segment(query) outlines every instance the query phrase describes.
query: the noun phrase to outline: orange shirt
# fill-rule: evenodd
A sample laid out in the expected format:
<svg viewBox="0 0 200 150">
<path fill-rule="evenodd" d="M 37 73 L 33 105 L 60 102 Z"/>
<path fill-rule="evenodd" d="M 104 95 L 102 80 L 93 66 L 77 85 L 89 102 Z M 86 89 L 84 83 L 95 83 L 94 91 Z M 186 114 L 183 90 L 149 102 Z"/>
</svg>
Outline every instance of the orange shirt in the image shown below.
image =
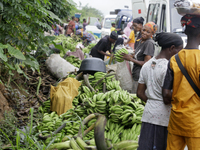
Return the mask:
<svg viewBox="0 0 200 150">
<path fill-rule="evenodd" d="M 134 30 L 132 30 L 129 37 L 130 40 L 129 43 L 135 43 L 135 35 Z"/>
<path fill-rule="evenodd" d="M 174 56 L 173 56 L 170 61 L 170 67 L 173 72 L 173 83 L 172 104 L 172 108 L 168 127 L 168 131 L 172 134 L 189 137 L 200 137 L 200 99 L 191 86 L 179 68 Z M 182 49 L 178 54 L 181 61 L 183 65 L 194 82 L 198 87 L 200 90 L 200 50 L 196 49 L 192 49 L 190 50 Z"/>
</svg>

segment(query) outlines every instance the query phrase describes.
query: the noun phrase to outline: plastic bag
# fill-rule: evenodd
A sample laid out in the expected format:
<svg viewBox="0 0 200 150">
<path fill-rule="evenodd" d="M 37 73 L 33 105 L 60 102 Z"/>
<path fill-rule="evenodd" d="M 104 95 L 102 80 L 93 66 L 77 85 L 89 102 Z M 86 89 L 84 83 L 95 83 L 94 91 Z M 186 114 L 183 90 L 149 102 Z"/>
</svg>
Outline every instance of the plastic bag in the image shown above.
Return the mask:
<svg viewBox="0 0 200 150">
<path fill-rule="evenodd" d="M 72 102 L 76 95 L 77 97 L 78 93 L 78 89 L 81 84 L 80 82 L 73 78 L 68 77 L 68 78 L 63 81 L 59 83 L 57 87 L 51 86 L 50 96 L 51 100 L 51 111 L 53 111 L 57 112 L 58 115 L 60 115 L 64 113 L 68 110 L 72 108 Z"/>
<path fill-rule="evenodd" d="M 81 49 L 85 48 L 83 44 L 82 43 L 78 43 L 76 46 L 76 49 Z"/>
<path fill-rule="evenodd" d="M 133 91 L 132 90 L 132 83 L 133 81 L 132 76 L 130 70 L 131 72 L 131 69 L 129 63 L 130 62 L 124 61 L 123 62 L 119 63 L 121 62 L 117 62 L 117 69 L 116 74 L 117 80 L 121 81 L 120 82 L 120 85 L 122 89 L 127 90 L 129 92 Z"/>
<path fill-rule="evenodd" d="M 49 70 L 55 77 L 60 78 L 66 77 L 70 72 L 78 71 L 80 69 L 76 67 L 71 64 L 65 60 L 66 59 L 61 58 L 59 54 L 51 54 L 49 58 L 47 59 L 45 63 L 46 63 L 47 67 Z"/>
</svg>

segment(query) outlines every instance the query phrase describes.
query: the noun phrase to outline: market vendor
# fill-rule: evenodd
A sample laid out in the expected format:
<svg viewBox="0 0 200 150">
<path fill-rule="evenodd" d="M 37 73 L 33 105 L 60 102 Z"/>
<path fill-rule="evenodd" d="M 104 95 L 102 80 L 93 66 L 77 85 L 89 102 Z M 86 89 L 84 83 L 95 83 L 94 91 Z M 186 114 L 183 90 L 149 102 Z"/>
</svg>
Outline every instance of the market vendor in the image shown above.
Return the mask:
<svg viewBox="0 0 200 150">
<path fill-rule="evenodd" d="M 96 57 L 101 59 L 104 60 L 104 57 L 107 56 L 111 56 L 112 54 L 107 54 L 106 51 L 109 51 L 111 53 L 111 44 L 114 43 L 115 43 L 115 42 L 118 38 L 118 34 L 114 31 L 112 31 L 109 37 L 108 35 L 101 39 L 91 50 L 90 54 L 92 57 Z"/>
<path fill-rule="evenodd" d="M 132 56 L 128 54 L 123 53 L 123 59 L 128 61 L 132 61 L 134 64 L 132 71 L 133 83 L 132 93 L 136 93 L 138 84 L 139 77 L 140 71 L 143 65 L 150 59 L 154 56 L 154 52 L 155 48 L 154 43 L 155 43 L 152 38 L 157 29 L 157 25 L 153 22 L 147 22 L 142 29 L 141 34 L 141 38 L 139 42 L 139 45 L 136 47 L 135 52 L 134 58 L 132 58 Z"/>
<path fill-rule="evenodd" d="M 92 34 L 85 31 L 83 31 L 83 26 L 79 25 L 79 29 L 76 31 L 76 35 L 79 35 L 83 41 L 83 45 L 84 44 L 88 45 L 89 44 L 93 41 L 96 40 L 94 36 Z"/>
</svg>

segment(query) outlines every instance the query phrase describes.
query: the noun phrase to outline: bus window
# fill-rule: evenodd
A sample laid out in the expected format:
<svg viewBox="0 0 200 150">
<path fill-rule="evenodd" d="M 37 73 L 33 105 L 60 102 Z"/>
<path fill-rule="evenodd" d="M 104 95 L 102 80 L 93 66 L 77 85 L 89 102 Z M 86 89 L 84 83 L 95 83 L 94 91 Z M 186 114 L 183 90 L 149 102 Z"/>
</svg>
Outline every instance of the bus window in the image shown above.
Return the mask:
<svg viewBox="0 0 200 150">
<path fill-rule="evenodd" d="M 158 20 L 158 15 L 160 8 L 160 4 L 156 4 L 155 11 L 154 9 L 153 21 L 156 25 Z"/>
<path fill-rule="evenodd" d="M 150 4 L 149 7 L 147 18 L 147 22 L 150 22 L 151 21 L 157 24 L 159 10 L 160 8 L 160 4 Z"/>
<path fill-rule="evenodd" d="M 162 32 L 166 32 L 166 6 L 164 3 L 162 6 L 161 14 L 161 18 L 159 31 Z"/>
</svg>

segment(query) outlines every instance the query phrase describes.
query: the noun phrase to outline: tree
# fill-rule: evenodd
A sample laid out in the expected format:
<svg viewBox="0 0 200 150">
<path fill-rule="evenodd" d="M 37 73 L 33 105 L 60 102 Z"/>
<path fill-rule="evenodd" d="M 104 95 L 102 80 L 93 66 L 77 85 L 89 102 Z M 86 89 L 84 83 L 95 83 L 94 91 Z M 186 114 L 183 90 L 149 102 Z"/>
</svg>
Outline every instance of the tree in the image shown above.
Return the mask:
<svg viewBox="0 0 200 150">
<path fill-rule="evenodd" d="M 48 10 L 49 10 L 59 17 L 59 18 L 63 19 L 69 16 L 70 16 L 70 11 L 73 9 L 75 9 L 75 3 L 71 0 L 49 0 L 50 2 L 50 6 L 49 4 Z"/>
<path fill-rule="evenodd" d="M 19 64 L 30 66 L 33 69 L 39 70 L 39 65 L 35 58 L 31 54 L 32 50 L 44 51 L 48 51 L 50 49 L 44 44 L 53 40 L 53 37 L 44 37 L 44 31 L 48 31 L 51 30 L 51 25 L 53 20 L 61 21 L 59 17 L 63 17 L 69 13 L 74 7 L 73 1 L 69 0 L 11 0 L 13 1 L 7 0 L 2 0 L 0 3 L 0 34 L 1 32 L 0 41 L 0 63 L 4 63 L 5 66 L 12 70 L 16 70 L 20 73 L 24 73 L 20 69 Z"/>
<path fill-rule="evenodd" d="M 81 13 L 81 17 L 80 20 L 82 20 L 84 18 L 92 17 L 101 18 L 103 15 L 103 13 L 97 9 L 89 6 L 89 4 L 87 4 L 84 6 L 82 6 L 82 3 L 79 3 L 79 6 L 75 6 L 82 9 L 76 9 L 72 11 L 71 10 L 71 14 L 73 17 L 75 13 Z"/>
</svg>

